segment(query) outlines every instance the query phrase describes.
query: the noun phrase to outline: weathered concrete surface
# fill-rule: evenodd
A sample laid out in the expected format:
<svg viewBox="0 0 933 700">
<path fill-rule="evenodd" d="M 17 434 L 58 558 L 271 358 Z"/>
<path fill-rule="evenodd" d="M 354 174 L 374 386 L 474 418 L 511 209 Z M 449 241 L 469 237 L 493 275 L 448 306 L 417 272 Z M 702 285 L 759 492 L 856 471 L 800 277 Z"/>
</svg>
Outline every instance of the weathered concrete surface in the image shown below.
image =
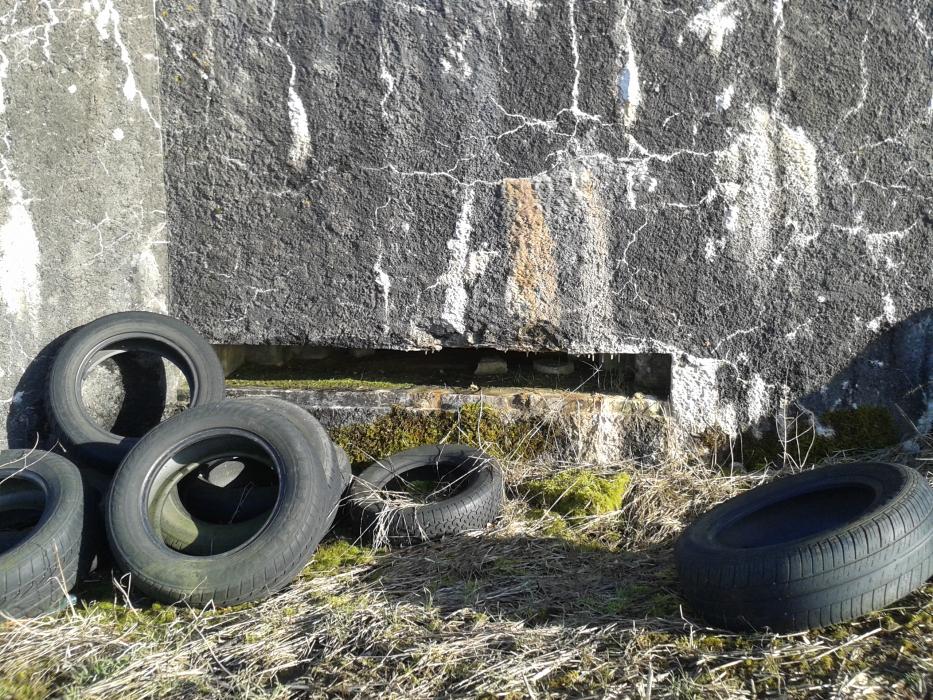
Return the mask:
<svg viewBox="0 0 933 700">
<path fill-rule="evenodd" d="M 160 132 L 158 64 L 152 3 L 142 0 L 48 0 L 17 2 L 0 0 L 0 318 L 6 331 L 0 339 L 0 397 L 10 445 L 33 444 L 50 350 L 46 345 L 68 330 L 107 312 L 132 309 L 166 310 L 168 278 Z"/>
<path fill-rule="evenodd" d="M 769 415 L 781 401 L 811 394 L 827 405 L 876 393 L 894 402 L 892 378 L 904 372 L 923 379 L 922 365 L 892 366 L 897 357 L 931 363 L 930 351 L 892 350 L 861 395 L 844 376 L 848 365 L 892 326 L 932 307 L 933 278 L 931 17 L 927 0 L 847 2 L 585 2 L 581 0 L 335 1 L 165 0 L 160 18 L 168 209 L 172 233 L 173 311 L 219 343 L 266 343 L 405 348 L 468 345 L 591 352 L 671 352 L 675 357 L 672 403 L 677 417 L 692 431 L 718 423 L 730 431 Z M 908 405 L 915 421 L 933 413 L 929 383 Z M 895 336 L 930 348 L 930 324 Z"/>
</svg>

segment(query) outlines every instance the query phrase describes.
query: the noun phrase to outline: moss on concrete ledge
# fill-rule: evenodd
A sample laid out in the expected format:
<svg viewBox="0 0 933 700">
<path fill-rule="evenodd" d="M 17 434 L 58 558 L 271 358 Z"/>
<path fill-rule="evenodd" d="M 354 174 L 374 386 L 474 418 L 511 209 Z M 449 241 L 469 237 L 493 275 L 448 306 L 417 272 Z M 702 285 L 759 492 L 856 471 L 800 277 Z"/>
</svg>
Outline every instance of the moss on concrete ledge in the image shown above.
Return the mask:
<svg viewBox="0 0 933 700">
<path fill-rule="evenodd" d="M 625 473 L 620 473 L 610 476 L 600 476 L 589 470 L 583 469 L 569 469 L 548 478 L 526 482 L 521 488 L 530 504 L 564 515 L 577 517 L 607 513 L 619 510 L 631 477 Z"/>
<path fill-rule="evenodd" d="M 351 377 L 341 378 L 304 378 L 300 379 L 286 378 L 242 378 L 235 376 L 226 380 L 227 386 L 231 388 L 267 388 L 291 390 L 342 390 L 365 391 L 395 389 L 410 389 L 415 385 L 410 383 L 375 380 L 356 379 Z"/>
<path fill-rule="evenodd" d="M 548 453 L 562 438 L 562 432 L 540 420 L 521 419 L 506 421 L 492 408 L 479 404 L 469 404 L 454 412 L 439 411 L 429 412 L 408 411 L 399 407 L 393 407 L 388 414 L 368 423 L 347 425 L 329 431 L 333 440 L 345 450 L 353 463 L 371 462 L 420 445 L 443 443 L 459 443 L 482 448 L 494 457 L 527 460 Z"/>
<path fill-rule="evenodd" d="M 787 446 L 783 445 L 777 434 L 773 432 L 755 438 L 750 432 L 743 434 L 740 444 L 735 448 L 735 458 L 741 460 L 748 470 L 760 470 L 771 464 L 781 465 L 790 460 L 797 463 L 815 464 L 838 452 L 854 450 L 865 451 L 885 448 L 898 442 L 898 435 L 893 419 L 887 410 L 879 407 L 866 406 L 853 409 L 845 409 L 828 412 L 819 417 L 820 426 L 831 429 L 832 435 L 815 434 L 808 426 L 803 427 L 798 438 L 789 435 Z"/>
</svg>

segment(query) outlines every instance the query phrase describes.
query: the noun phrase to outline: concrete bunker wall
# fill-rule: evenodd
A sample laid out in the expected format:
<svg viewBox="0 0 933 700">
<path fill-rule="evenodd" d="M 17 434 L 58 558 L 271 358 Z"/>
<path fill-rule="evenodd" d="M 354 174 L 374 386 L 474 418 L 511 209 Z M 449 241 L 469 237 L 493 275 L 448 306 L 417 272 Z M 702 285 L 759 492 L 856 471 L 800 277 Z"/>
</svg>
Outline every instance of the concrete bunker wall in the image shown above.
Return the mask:
<svg viewBox="0 0 933 700">
<path fill-rule="evenodd" d="M 776 2 L 593 3 L 576 0 L 272 3 L 250 0 L 61 2 L 0 11 L 0 291 L 10 332 L 0 351 L 10 435 L 28 436 L 52 339 L 95 315 L 127 308 L 167 309 L 220 344 L 303 345 L 421 350 L 445 346 L 579 353 L 665 353 L 673 356 L 671 403 L 677 420 L 693 433 L 717 425 L 731 432 L 756 423 L 792 399 L 817 410 L 869 403 L 897 405 L 922 429 L 933 423 L 933 275 L 931 30 L 922 0 L 887 6 L 861 0 L 842 7 Z"/>
<path fill-rule="evenodd" d="M 801 399 L 817 408 L 870 402 L 901 403 L 912 420 L 930 422 L 932 346 L 928 313 L 933 299 L 931 192 L 931 30 L 921 0 L 886 7 L 866 0 L 837 7 L 815 3 L 676 2 L 672 4 L 547 0 L 318 3 L 205 1 L 197 7 L 173 0 L 163 3 L 160 33 L 174 312 L 220 343 L 301 344 L 410 349 L 467 346 L 594 353 L 665 352 L 674 356 L 672 404 L 679 421 L 692 431 L 716 424 L 731 431 L 770 415 L 783 401 Z"/>
</svg>

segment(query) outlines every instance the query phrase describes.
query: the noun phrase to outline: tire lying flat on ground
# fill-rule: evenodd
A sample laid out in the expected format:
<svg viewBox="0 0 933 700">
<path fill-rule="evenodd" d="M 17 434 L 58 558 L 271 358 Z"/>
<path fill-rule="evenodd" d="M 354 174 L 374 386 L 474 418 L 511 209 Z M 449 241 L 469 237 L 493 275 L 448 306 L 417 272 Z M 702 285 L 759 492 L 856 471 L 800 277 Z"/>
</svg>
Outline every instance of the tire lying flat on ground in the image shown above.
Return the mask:
<svg viewBox="0 0 933 700">
<path fill-rule="evenodd" d="M 76 466 L 62 456 L 36 450 L 6 450 L 0 453 L 0 536 L 0 612 L 13 617 L 29 617 L 56 610 L 64 604 L 67 595 L 89 563 L 91 549 L 86 539 L 85 518 L 86 498 L 81 476 Z"/>
<path fill-rule="evenodd" d="M 291 420 L 275 408 L 243 400 L 195 407 L 162 423 L 141 439 L 126 457 L 115 475 L 107 503 L 107 530 L 115 563 L 132 574 L 132 586 L 153 598 L 168 602 L 183 600 L 200 607 L 211 602 L 223 606 L 260 599 L 286 586 L 309 560 L 327 528 L 338 495 L 328 485 L 330 451 L 317 449 Z M 230 550 L 207 556 L 194 556 L 171 549 L 159 534 L 164 502 L 181 477 L 201 464 L 235 452 L 266 463 L 278 476 L 278 496 L 266 520 L 249 539 Z"/>
<path fill-rule="evenodd" d="M 56 355 L 48 381 L 47 408 L 50 420 L 62 442 L 88 465 L 97 468 L 115 468 L 138 439 L 121 435 L 102 429 L 91 416 L 82 396 L 82 384 L 92 369 L 108 359 L 129 352 L 143 351 L 164 357 L 178 367 L 188 383 L 191 407 L 223 400 L 224 396 L 224 373 L 215 352 L 207 342 L 188 326 L 170 317 L 146 312 L 125 312 L 102 317 L 80 328 L 69 337 Z"/>
<path fill-rule="evenodd" d="M 876 463 L 838 464 L 789 476 L 749 491 L 712 509 L 684 531 L 676 546 L 675 554 L 682 591 L 689 604 L 708 621 L 733 629 L 764 629 L 787 632 L 819 627 L 853 619 L 901 599 L 933 575 L 933 490 L 917 471 L 902 466 Z"/>
<path fill-rule="evenodd" d="M 365 527 L 372 529 L 378 538 L 383 532 L 390 541 L 415 542 L 483 528 L 497 518 L 501 511 L 504 497 L 503 476 L 498 462 L 480 450 L 463 445 L 424 445 L 396 454 L 372 464 L 352 482 L 349 501 Z M 395 483 L 416 478 L 446 482 L 450 496 L 429 503 L 410 503 L 397 505 L 392 501 L 390 491 Z"/>
</svg>

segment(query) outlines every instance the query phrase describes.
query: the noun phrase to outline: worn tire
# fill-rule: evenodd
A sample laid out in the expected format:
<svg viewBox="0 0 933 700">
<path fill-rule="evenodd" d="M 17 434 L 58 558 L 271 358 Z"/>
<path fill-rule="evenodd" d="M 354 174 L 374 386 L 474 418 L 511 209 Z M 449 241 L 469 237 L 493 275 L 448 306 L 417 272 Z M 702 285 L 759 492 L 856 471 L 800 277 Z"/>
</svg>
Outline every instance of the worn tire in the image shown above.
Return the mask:
<svg viewBox="0 0 933 700">
<path fill-rule="evenodd" d="M 352 481 L 349 498 L 351 506 L 357 513 L 364 527 L 371 528 L 376 527 L 392 541 L 407 543 L 421 541 L 483 528 L 496 519 L 501 511 L 504 498 L 503 474 L 498 462 L 481 451 L 467 446 L 454 444 L 422 446 L 396 454 L 372 464 Z M 431 503 L 389 507 L 380 494 L 391 481 L 415 470 L 435 464 L 437 470 L 465 468 L 469 471 L 464 478 L 464 487 L 451 497 Z"/>
<path fill-rule="evenodd" d="M 0 552 L 0 612 L 11 617 L 30 617 L 59 609 L 89 563 L 89 549 L 85 526 L 86 502 L 85 491 L 81 476 L 76 466 L 60 455 L 36 450 L 0 450 L 0 481 L 4 481 L 0 516 L 8 524 L 7 514 L 14 510 L 41 511 L 40 520 L 24 535 L 5 537 L 5 543 L 9 548 Z M 29 492 L 16 493 L 20 479 L 43 490 L 44 496 L 37 499 Z"/>
<path fill-rule="evenodd" d="M 244 400 L 219 403 L 193 408 L 162 423 L 143 437 L 126 457 L 115 475 L 107 503 L 107 530 L 114 558 L 119 568 L 132 573 L 132 586 L 154 599 L 170 602 L 185 600 L 196 607 L 212 603 L 227 606 L 260 599 L 286 586 L 309 560 L 328 526 L 328 515 L 336 506 L 336 499 L 327 486 L 326 454 L 314 448 L 300 429 L 282 413 L 270 407 Z M 171 549 L 159 535 L 162 506 L 178 475 L 198 462 L 231 450 L 267 459 L 279 475 L 279 494 L 271 513 L 256 534 L 235 549 L 210 556 L 192 556 Z"/>
<path fill-rule="evenodd" d="M 196 508 L 187 498 L 183 500 L 178 492 L 172 491 L 166 501 L 161 520 L 161 533 L 166 543 L 174 549 L 188 554 L 205 555 L 239 545 L 251 536 L 265 519 L 264 514 L 274 501 L 274 495 L 270 496 L 267 489 L 257 489 L 249 494 L 235 489 L 226 493 L 227 487 L 210 490 L 199 484 L 199 492 L 195 494 Z M 268 407 L 282 414 L 303 432 L 312 450 L 317 451 L 322 457 L 327 482 L 326 499 L 336 505 L 328 514 L 325 530 L 329 530 L 338 512 L 338 504 L 352 476 L 349 460 L 345 452 L 333 443 L 318 421 L 305 410 L 292 403 L 271 397 L 248 398 L 249 403 Z M 209 522 L 194 514 L 212 508 L 220 514 L 230 511 L 229 501 L 241 499 L 246 516 L 242 521 L 225 524 Z M 193 508 L 185 508 L 186 501 Z"/>
<path fill-rule="evenodd" d="M 156 353 L 174 363 L 184 374 L 190 388 L 190 407 L 223 400 L 225 393 L 223 369 L 212 347 L 191 328 L 173 318 L 149 312 L 124 312 L 101 317 L 80 328 L 70 336 L 57 353 L 49 376 L 46 406 L 50 421 L 62 444 L 88 467 L 114 469 L 138 440 L 103 430 L 91 417 L 82 398 L 81 385 L 88 372 L 105 358 L 125 351 L 144 350 Z"/>
<path fill-rule="evenodd" d="M 910 593 L 933 574 L 933 490 L 917 471 L 902 466 L 876 463 L 834 465 L 789 476 L 751 490 L 712 509 L 687 528 L 676 545 L 675 555 L 683 595 L 693 609 L 711 622 L 732 629 L 763 629 L 785 632 L 814 628 L 853 619 L 892 603 Z"/>
</svg>

